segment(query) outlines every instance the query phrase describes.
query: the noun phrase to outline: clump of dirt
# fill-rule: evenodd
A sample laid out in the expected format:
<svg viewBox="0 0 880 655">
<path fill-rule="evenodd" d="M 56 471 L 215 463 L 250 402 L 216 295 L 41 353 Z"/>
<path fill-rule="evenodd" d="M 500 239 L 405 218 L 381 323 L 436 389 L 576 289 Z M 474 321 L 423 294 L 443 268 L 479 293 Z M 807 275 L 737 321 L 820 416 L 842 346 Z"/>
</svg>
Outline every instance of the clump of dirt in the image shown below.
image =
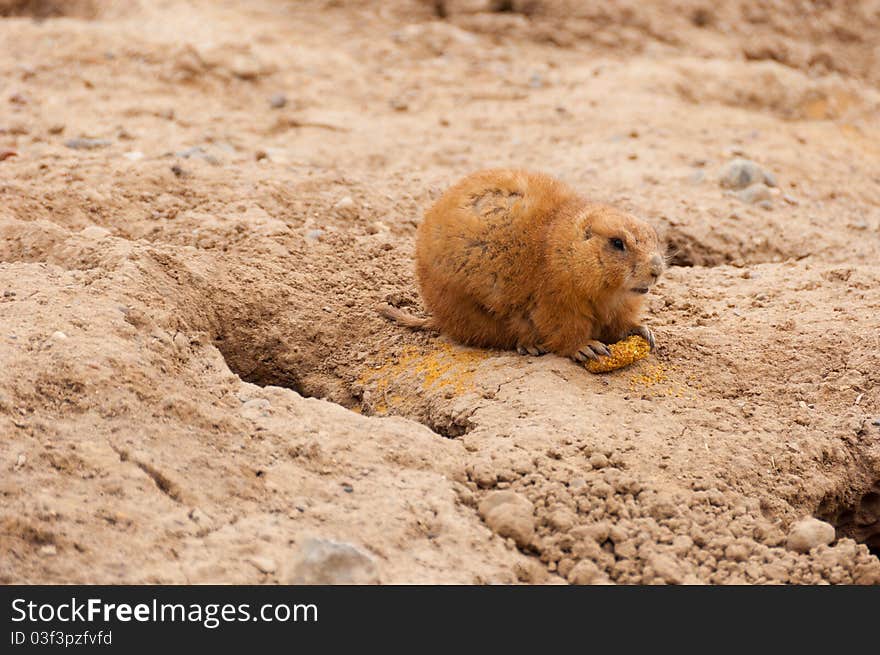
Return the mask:
<svg viewBox="0 0 880 655">
<path fill-rule="evenodd" d="M 488 583 L 878 583 L 876 486 L 880 473 L 880 196 L 876 59 L 877 15 L 870 3 L 816 3 L 796 12 L 785 3 L 618 2 L 595 7 L 563 2 L 254 2 L 230 6 L 199 2 L 129 3 L 57 3 L 2 3 L 0 73 L 0 354 L 0 467 L 0 582 L 273 583 L 295 579 L 338 579 L 313 554 L 315 544 L 345 555 L 369 581 Z M 421 311 L 412 265 L 415 230 L 426 207 L 460 176 L 489 165 L 533 168 L 556 175 L 594 199 L 615 204 L 654 223 L 669 242 L 672 265 L 651 295 L 648 321 L 659 343 L 649 358 L 599 377 L 564 359 L 464 348 L 436 334 L 406 331 L 375 312 L 383 302 Z M 786 548 L 788 531 L 807 515 L 835 525 L 836 539 L 803 552 Z M 733 159 L 765 172 L 759 188 L 733 189 L 720 182 Z M 785 55 L 760 57 L 754 39 L 785 45 Z M 829 58 L 813 58 L 819 36 Z"/>
</svg>

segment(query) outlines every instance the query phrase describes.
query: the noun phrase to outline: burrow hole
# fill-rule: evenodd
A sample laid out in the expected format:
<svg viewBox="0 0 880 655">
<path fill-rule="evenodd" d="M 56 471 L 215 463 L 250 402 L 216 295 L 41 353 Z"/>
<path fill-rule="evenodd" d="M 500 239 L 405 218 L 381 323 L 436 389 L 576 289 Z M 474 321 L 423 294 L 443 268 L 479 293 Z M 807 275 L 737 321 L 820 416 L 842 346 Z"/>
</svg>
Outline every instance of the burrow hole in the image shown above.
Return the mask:
<svg viewBox="0 0 880 655">
<path fill-rule="evenodd" d="M 853 505 L 842 505 L 831 500 L 826 500 L 820 507 L 820 517 L 834 525 L 839 536 L 849 537 L 858 542 L 865 544 L 874 556 L 880 557 L 880 480 L 877 480 L 866 492 L 862 494 Z"/>
<path fill-rule="evenodd" d="M 0 17 L 29 17 L 40 20 L 57 17 L 69 17 L 85 19 L 94 19 L 99 14 L 95 0 L 7 0 L 0 2 Z"/>
<path fill-rule="evenodd" d="M 214 342 L 230 369 L 244 381 L 261 387 L 274 386 L 291 389 L 303 397 L 329 401 L 362 415 L 381 416 L 397 415 L 421 423 L 434 432 L 446 438 L 458 438 L 468 433 L 474 426 L 466 417 L 454 416 L 442 406 L 421 395 L 413 395 L 406 411 L 376 411 L 375 405 L 382 404 L 367 402 L 362 393 L 351 381 L 330 373 L 317 371 L 306 363 L 293 361 L 287 356 L 288 345 L 274 339 L 269 339 L 260 343 L 253 339 L 245 339 L 242 346 L 242 334 L 215 336 Z"/>
</svg>

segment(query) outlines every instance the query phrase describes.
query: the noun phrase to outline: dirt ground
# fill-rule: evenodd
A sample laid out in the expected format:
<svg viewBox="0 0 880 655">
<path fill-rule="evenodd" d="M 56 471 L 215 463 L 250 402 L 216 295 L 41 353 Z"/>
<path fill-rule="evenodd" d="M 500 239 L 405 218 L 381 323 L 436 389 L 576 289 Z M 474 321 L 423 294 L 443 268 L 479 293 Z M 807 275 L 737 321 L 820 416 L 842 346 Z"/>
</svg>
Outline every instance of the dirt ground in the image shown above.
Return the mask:
<svg viewBox="0 0 880 655">
<path fill-rule="evenodd" d="M 579 2 L 231 0 L 0 0 L 0 583 L 272 583 L 301 581 L 316 539 L 347 543 L 367 581 L 386 583 L 880 583 L 880 144 L 880 3 L 875 0 Z M 648 321 L 659 341 L 654 355 L 630 369 L 595 376 L 569 360 L 463 348 L 435 335 L 409 332 L 376 316 L 382 301 L 422 312 L 413 270 L 414 231 L 430 202 L 464 174 L 493 165 L 550 172 L 597 200 L 617 204 L 655 224 L 670 245 L 672 265 L 650 297 Z M 718 183 L 726 164 L 746 157 L 774 175 L 757 199 Z M 834 524 L 837 539 L 800 553 L 787 540 L 794 524 L 809 515 Z M 353 567 L 322 562 L 307 580 L 344 581 Z"/>
</svg>

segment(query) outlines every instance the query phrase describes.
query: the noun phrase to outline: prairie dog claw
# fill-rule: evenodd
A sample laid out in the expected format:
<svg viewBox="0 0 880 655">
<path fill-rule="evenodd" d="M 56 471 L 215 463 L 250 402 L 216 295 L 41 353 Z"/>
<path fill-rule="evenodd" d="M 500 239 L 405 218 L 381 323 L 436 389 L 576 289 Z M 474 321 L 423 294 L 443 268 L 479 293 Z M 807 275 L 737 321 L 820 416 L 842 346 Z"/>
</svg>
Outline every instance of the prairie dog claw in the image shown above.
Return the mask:
<svg viewBox="0 0 880 655">
<path fill-rule="evenodd" d="M 601 342 L 596 340 L 590 340 L 573 355 L 574 359 L 580 362 L 597 359 L 603 356 L 610 356 L 610 352 L 607 346 Z"/>
<path fill-rule="evenodd" d="M 634 328 L 629 332 L 627 336 L 634 335 L 640 336 L 645 339 L 648 343 L 652 351 L 655 347 L 655 338 L 653 333 L 648 327 L 641 325 Z"/>
</svg>

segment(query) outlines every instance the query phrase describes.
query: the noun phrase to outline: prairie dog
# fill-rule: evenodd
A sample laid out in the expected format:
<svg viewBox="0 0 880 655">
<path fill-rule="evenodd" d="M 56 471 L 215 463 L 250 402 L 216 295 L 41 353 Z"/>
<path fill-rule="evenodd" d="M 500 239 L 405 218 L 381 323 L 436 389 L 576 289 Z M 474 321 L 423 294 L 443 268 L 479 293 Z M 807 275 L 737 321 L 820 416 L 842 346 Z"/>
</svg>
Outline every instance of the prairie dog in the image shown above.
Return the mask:
<svg viewBox="0 0 880 655">
<path fill-rule="evenodd" d="M 451 187 L 427 212 L 417 234 L 416 271 L 422 297 L 431 317 L 423 320 L 389 306 L 382 312 L 385 316 L 411 328 L 435 328 L 461 343 L 474 346 L 517 350 L 523 354 L 539 355 L 548 352 L 584 361 L 608 354 L 607 345 L 632 334 L 640 334 L 654 347 L 653 333 L 640 322 L 646 295 L 666 266 L 656 231 L 642 220 L 611 206 L 590 202 L 561 182 L 543 174 L 516 170 L 485 170 L 470 175 Z"/>
</svg>

